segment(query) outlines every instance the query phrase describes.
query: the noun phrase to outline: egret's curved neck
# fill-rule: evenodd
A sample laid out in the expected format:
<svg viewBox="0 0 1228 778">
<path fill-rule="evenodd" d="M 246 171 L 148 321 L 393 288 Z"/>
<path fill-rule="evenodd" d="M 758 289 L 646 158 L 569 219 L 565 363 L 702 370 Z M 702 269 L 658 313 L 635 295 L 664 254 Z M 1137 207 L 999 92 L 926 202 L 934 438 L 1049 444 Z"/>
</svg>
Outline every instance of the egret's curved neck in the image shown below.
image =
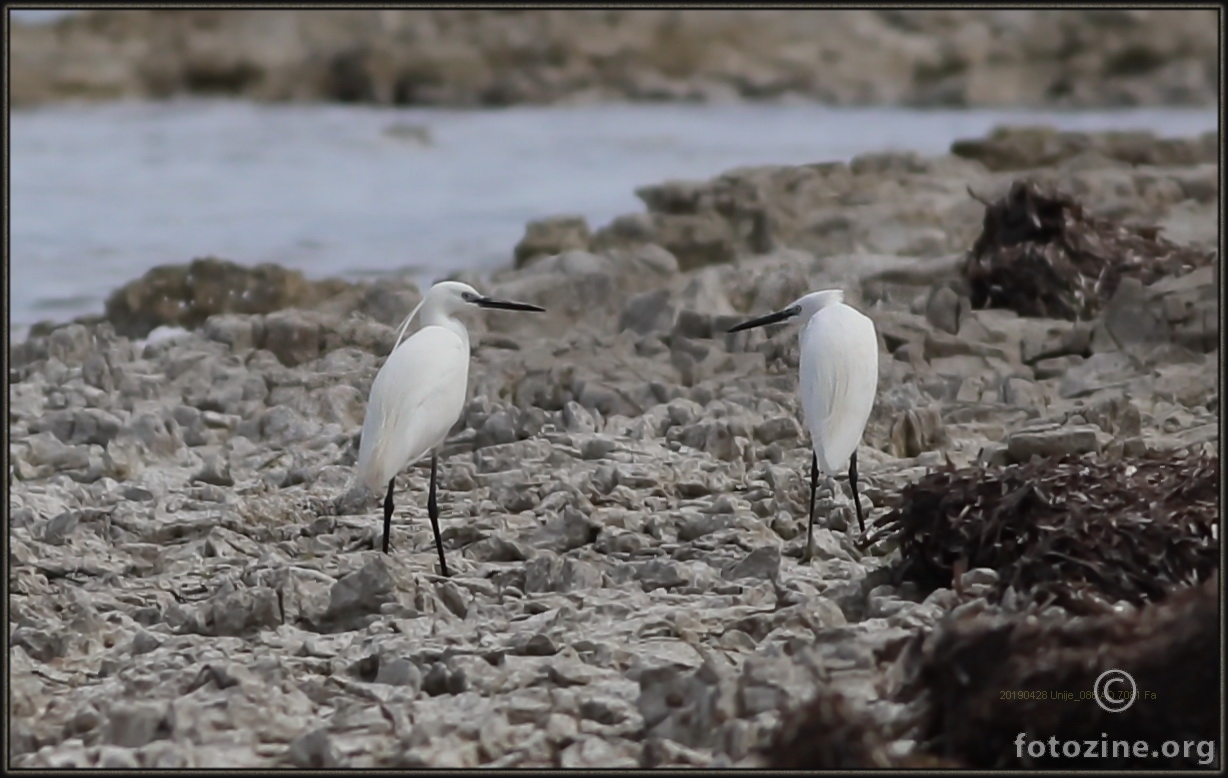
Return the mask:
<svg viewBox="0 0 1228 778">
<path fill-rule="evenodd" d="M 452 312 L 448 310 L 437 301 L 428 299 L 424 303 L 420 312 L 422 327 L 433 326 L 439 326 L 453 331 L 468 345 L 469 339 L 467 329 L 461 321 L 454 316 Z"/>
</svg>

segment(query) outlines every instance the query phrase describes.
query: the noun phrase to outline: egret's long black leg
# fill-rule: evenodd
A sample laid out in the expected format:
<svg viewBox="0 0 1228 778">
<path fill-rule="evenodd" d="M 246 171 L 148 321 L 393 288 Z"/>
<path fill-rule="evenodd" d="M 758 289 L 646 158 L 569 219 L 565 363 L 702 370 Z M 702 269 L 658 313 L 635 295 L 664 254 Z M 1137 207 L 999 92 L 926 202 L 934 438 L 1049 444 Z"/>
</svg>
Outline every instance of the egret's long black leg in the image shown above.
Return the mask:
<svg viewBox="0 0 1228 778">
<path fill-rule="evenodd" d="M 809 561 L 812 555 L 812 538 L 814 519 L 815 496 L 817 491 L 818 471 L 817 455 L 812 450 L 812 459 L 810 475 L 810 488 L 808 521 L 806 546 L 802 560 Z"/>
<path fill-rule="evenodd" d="M 440 561 L 441 572 L 444 577 L 449 577 L 444 554 L 438 520 L 438 509 L 436 497 L 437 456 L 432 452 L 431 467 L 431 473 L 428 502 L 428 513 L 431 521 Z"/>
<path fill-rule="evenodd" d="M 856 513 L 859 524 L 860 530 L 863 535 L 865 531 L 864 526 L 862 510 L 860 503 L 857 487 L 857 458 L 855 450 L 850 459 L 849 474 L 850 484 L 855 504 Z"/>
<path fill-rule="evenodd" d="M 391 518 L 394 510 L 393 495 L 395 480 L 395 475 L 389 482 L 388 488 L 384 504 L 384 516 L 383 553 L 389 553 L 390 541 Z"/>
</svg>

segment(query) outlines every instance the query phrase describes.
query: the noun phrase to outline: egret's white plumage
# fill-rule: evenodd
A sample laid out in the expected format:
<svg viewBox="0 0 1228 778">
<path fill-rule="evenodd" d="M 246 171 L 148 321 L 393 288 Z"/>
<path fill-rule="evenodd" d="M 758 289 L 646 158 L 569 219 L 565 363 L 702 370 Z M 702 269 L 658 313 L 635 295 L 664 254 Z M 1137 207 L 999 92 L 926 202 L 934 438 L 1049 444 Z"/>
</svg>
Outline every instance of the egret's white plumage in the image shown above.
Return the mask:
<svg viewBox="0 0 1228 778">
<path fill-rule="evenodd" d="M 745 322 L 730 329 L 734 332 L 796 318 L 804 322 L 800 333 L 799 388 L 806 426 L 810 434 L 813 451 L 811 478 L 810 522 L 807 538 L 807 557 L 811 550 L 814 498 L 818 471 L 833 476 L 847 461 L 850 481 L 859 524 L 862 520 L 857 484 L 856 452 L 873 406 L 878 380 L 878 342 L 874 325 L 868 317 L 843 302 L 843 290 L 834 289 L 807 294 L 780 311 Z"/>
<path fill-rule="evenodd" d="M 375 493 L 386 488 L 383 547 L 388 552 L 391 516 L 393 509 L 392 494 L 396 474 L 442 444 L 462 412 L 467 390 L 470 344 L 466 327 L 453 315 L 469 306 L 500 309 L 542 311 L 541 307 L 483 297 L 469 285 L 457 282 L 442 282 L 434 285 L 402 323 L 393 350 L 373 381 L 365 415 L 355 473 L 357 480 Z M 428 507 L 444 576 L 448 573 L 441 544 L 435 498 L 436 462 L 433 453 Z M 422 328 L 402 342 L 411 320 L 420 313 Z"/>
<path fill-rule="evenodd" d="M 381 491 L 396 474 L 442 443 L 462 411 L 466 393 L 469 362 L 469 343 L 467 334 L 438 324 L 427 325 L 397 347 L 389 357 L 373 382 L 362 431 L 357 468 L 358 478 L 372 491 Z"/>
<path fill-rule="evenodd" d="M 873 406 L 878 381 L 877 336 L 872 320 L 844 303 L 842 290 L 826 290 L 805 296 L 793 304 L 802 308 L 801 316 L 806 322 L 800 333 L 799 384 L 804 418 L 821 471 L 831 476 L 843 469 L 858 446 Z"/>
</svg>

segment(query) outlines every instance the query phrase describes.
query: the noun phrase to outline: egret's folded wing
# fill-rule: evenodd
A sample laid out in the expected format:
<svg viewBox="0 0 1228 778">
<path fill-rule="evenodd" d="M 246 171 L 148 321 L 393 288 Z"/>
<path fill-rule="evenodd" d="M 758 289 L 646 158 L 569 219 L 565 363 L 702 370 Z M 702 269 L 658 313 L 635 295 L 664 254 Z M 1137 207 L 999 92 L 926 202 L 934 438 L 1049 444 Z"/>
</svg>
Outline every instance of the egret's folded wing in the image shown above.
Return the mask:
<svg viewBox="0 0 1228 778">
<path fill-rule="evenodd" d="M 465 342 L 454 333 L 442 327 L 427 327 L 417 332 L 393 351 L 373 381 L 363 426 L 357 469 L 359 478 L 373 491 L 382 490 L 396 473 L 442 442 L 460 414 L 465 401 L 469 355 Z"/>
<path fill-rule="evenodd" d="M 878 345 L 873 323 L 866 317 L 850 307 L 841 305 L 822 309 L 811 318 L 801 333 L 800 388 L 805 419 L 821 469 L 830 475 L 845 469 L 861 438 L 873 406 L 878 377 Z"/>
</svg>

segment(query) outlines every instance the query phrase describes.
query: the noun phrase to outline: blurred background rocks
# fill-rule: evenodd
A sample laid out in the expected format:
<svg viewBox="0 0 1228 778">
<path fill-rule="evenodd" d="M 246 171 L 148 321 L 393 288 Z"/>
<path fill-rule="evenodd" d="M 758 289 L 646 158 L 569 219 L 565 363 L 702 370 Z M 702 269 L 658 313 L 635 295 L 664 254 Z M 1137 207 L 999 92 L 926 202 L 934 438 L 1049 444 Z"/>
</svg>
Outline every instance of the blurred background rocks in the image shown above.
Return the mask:
<svg viewBox="0 0 1228 778">
<path fill-rule="evenodd" d="M 1115 107 L 1141 105 L 1207 105 L 1218 99 L 1217 20 L 1214 10 L 663 10 L 386 9 L 378 10 L 99 10 L 80 13 L 44 26 L 13 22 L 10 48 L 12 97 L 16 106 L 71 98 L 164 97 L 192 94 L 272 100 L 330 100 L 381 104 L 463 106 L 605 100 L 702 101 L 794 95 L 839 105 Z"/>
</svg>

